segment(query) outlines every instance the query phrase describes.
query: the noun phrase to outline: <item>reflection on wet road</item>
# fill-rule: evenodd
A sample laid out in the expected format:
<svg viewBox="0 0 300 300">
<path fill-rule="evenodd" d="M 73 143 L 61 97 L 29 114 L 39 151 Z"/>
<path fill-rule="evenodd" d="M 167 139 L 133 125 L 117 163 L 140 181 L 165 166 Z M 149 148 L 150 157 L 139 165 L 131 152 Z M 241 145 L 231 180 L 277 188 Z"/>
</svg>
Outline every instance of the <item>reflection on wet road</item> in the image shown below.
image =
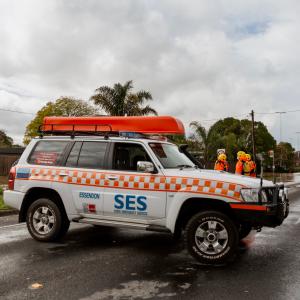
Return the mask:
<svg viewBox="0 0 300 300">
<path fill-rule="evenodd" d="M 4 227 L 0 227 L 0 299 L 149 299 L 153 298 L 188 299 L 300 299 L 300 191 L 291 194 L 291 214 L 282 226 L 274 229 L 264 228 L 261 233 L 253 233 L 241 243 L 236 260 L 227 266 L 212 267 L 200 265 L 186 253 L 182 243 L 175 243 L 168 235 L 138 231 L 108 228 L 100 228 L 78 225 L 73 225 L 71 230 L 63 241 L 55 244 L 39 243 L 31 239 L 24 224 Z"/>
</svg>

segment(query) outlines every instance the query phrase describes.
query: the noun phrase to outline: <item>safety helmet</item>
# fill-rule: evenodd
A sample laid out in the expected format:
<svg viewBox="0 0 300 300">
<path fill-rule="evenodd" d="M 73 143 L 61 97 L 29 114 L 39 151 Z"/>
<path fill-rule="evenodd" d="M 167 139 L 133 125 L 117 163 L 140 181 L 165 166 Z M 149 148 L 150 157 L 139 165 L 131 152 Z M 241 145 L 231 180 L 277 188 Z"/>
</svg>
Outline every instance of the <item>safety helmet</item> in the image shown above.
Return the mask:
<svg viewBox="0 0 300 300">
<path fill-rule="evenodd" d="M 223 153 L 219 155 L 218 158 L 219 161 L 226 161 L 227 157 L 226 154 Z"/>
<path fill-rule="evenodd" d="M 246 156 L 246 160 L 249 161 L 251 161 L 251 155 L 249 154 L 244 155 Z"/>
<path fill-rule="evenodd" d="M 237 154 L 237 159 L 239 159 L 245 155 L 245 152 L 243 151 L 238 151 Z"/>
</svg>

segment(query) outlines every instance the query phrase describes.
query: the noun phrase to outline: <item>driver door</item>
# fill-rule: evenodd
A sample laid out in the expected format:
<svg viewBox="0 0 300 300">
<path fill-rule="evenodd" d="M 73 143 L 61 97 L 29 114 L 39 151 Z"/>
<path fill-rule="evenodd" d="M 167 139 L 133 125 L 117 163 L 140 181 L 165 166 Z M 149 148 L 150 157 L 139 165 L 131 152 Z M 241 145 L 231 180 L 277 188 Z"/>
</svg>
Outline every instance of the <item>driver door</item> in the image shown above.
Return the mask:
<svg viewBox="0 0 300 300">
<path fill-rule="evenodd" d="M 158 219 L 165 218 L 166 212 L 166 192 L 164 188 L 165 180 L 165 176 L 159 171 L 152 173 L 145 173 L 137 171 L 137 163 L 140 161 L 146 161 L 151 162 L 155 165 L 144 145 L 140 143 L 128 142 L 118 142 L 113 144 L 110 169 L 106 177 L 107 181 L 104 193 L 104 207 L 103 209 L 104 215 L 119 218 L 126 218 L 141 220 Z"/>
</svg>

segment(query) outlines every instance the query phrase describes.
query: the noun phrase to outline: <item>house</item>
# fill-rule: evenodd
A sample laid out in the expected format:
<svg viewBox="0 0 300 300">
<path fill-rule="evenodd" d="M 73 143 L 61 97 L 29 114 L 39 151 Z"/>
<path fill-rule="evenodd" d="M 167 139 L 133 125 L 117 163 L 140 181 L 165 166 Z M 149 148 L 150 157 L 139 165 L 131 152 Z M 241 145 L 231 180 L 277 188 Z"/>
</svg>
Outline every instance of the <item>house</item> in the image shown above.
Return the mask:
<svg viewBox="0 0 300 300">
<path fill-rule="evenodd" d="M 12 165 L 15 161 L 19 159 L 25 148 L 21 147 L 16 147 L 14 148 L 0 148 L 0 176 L 7 176 Z"/>
</svg>

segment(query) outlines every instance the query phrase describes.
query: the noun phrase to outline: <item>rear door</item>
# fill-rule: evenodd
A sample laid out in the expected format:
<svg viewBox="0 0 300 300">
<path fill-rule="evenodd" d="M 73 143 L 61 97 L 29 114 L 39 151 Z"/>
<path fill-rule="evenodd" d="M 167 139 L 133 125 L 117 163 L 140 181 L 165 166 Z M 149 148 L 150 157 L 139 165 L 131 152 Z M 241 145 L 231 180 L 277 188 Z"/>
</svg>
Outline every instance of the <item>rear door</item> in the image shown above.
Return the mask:
<svg viewBox="0 0 300 300">
<path fill-rule="evenodd" d="M 109 143 L 105 141 L 77 141 L 74 142 L 70 151 L 65 160 L 65 165 L 61 171 L 60 175 L 64 184 L 64 192 L 68 192 L 68 198 L 73 200 L 76 212 L 82 215 L 95 216 L 95 217 L 103 214 L 104 192 L 104 180 L 106 165 L 106 157 L 109 145 Z"/>
<path fill-rule="evenodd" d="M 110 164 L 109 163 L 106 179 L 106 185 L 104 199 L 104 215 L 117 218 L 144 220 L 159 219 L 164 218 L 166 213 L 166 205 L 165 176 L 161 173 L 160 169 L 156 167 L 156 173 L 142 173 L 137 170 L 137 161 L 150 161 L 155 165 L 150 153 L 142 143 L 134 142 L 117 142 L 112 144 L 109 158 Z"/>
</svg>

